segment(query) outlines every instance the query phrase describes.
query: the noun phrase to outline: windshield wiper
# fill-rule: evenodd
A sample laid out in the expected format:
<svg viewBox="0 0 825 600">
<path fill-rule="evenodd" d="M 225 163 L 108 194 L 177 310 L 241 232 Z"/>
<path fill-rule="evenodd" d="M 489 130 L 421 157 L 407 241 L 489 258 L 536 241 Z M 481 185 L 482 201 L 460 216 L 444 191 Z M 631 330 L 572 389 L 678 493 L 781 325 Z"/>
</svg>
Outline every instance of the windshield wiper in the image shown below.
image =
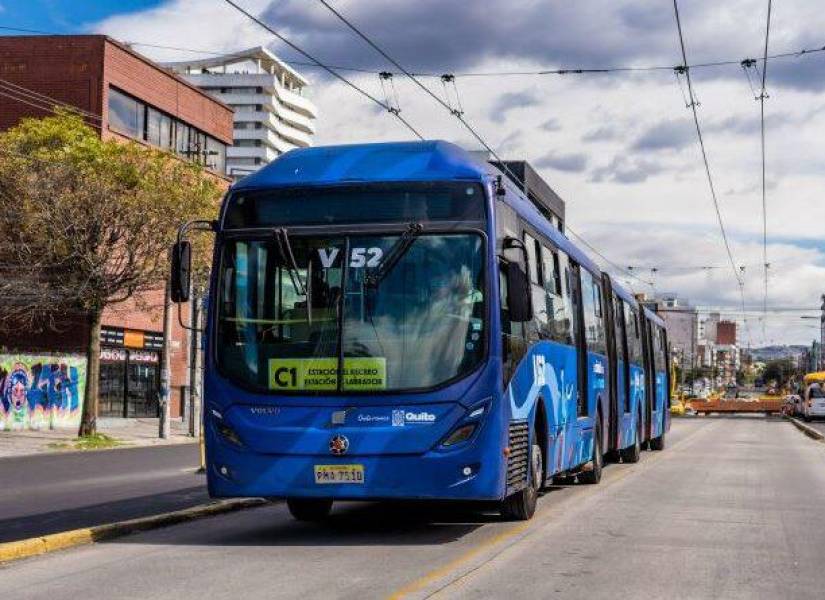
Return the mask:
<svg viewBox="0 0 825 600">
<path fill-rule="evenodd" d="M 376 270 L 376 271 L 365 278 L 365 285 L 371 287 L 377 287 L 383 279 L 387 276 L 408 250 L 423 230 L 422 224 L 411 222 L 405 231 L 393 246 L 387 254 L 386 258 Z"/>
<path fill-rule="evenodd" d="M 303 296 L 307 295 L 305 285 L 301 280 L 298 266 L 288 237 L 288 231 L 284 228 L 279 228 L 274 230 L 275 240 L 282 260 L 286 266 L 289 275 L 296 293 Z"/>
<path fill-rule="evenodd" d="M 312 320 L 311 291 L 311 282 L 308 287 L 301 279 L 300 272 L 288 236 L 288 232 L 286 228 L 276 228 L 274 231 L 275 240 L 282 260 L 285 265 L 294 288 L 297 294 L 306 298 L 307 316 L 307 321 L 311 326 Z M 307 282 L 309 283 L 310 276 L 311 261 L 307 268 Z"/>
</svg>

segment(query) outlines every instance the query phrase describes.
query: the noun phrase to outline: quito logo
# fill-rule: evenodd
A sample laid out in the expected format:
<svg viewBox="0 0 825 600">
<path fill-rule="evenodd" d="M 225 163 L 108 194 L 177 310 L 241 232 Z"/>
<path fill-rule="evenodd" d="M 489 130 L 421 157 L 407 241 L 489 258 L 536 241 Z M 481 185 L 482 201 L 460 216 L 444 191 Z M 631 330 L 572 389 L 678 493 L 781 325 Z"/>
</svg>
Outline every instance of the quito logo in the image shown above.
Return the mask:
<svg viewBox="0 0 825 600">
<path fill-rule="evenodd" d="M 331 438 L 329 442 L 329 450 L 331 454 L 338 456 L 345 454 L 349 448 L 349 441 L 347 437 L 342 435 L 336 435 Z"/>
</svg>

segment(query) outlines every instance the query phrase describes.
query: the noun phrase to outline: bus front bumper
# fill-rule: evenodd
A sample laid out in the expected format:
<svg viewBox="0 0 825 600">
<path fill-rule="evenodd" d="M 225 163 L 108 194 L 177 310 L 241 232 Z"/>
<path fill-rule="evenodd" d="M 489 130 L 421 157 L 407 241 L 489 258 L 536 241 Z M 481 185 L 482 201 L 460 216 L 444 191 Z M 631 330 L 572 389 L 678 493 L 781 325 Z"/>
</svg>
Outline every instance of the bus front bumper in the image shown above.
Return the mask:
<svg viewBox="0 0 825 600">
<path fill-rule="evenodd" d="M 504 463 L 500 448 L 495 453 L 485 452 L 476 443 L 450 452 L 433 451 L 418 455 L 342 456 L 269 455 L 232 447 L 216 439 L 208 440 L 207 473 L 210 496 L 218 498 L 233 497 L 260 497 L 275 498 L 294 497 L 360 500 L 388 499 L 473 500 L 500 500 L 504 494 Z M 316 483 L 316 466 L 355 465 L 363 472 L 363 483 Z"/>
</svg>

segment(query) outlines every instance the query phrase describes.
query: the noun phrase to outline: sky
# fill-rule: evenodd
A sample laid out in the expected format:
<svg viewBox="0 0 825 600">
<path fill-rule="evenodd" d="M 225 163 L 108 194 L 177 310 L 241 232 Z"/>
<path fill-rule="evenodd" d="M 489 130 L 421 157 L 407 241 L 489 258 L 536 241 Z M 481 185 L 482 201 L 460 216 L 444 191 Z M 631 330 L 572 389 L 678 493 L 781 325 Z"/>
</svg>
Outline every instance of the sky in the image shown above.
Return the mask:
<svg viewBox="0 0 825 600">
<path fill-rule="evenodd" d="M 567 203 L 568 225 L 622 269 L 632 265 L 633 279 L 595 258 L 639 293 L 674 292 L 700 306 L 737 310 L 742 304 L 735 273 L 743 273 L 745 304 L 750 310 L 761 307 L 764 294 L 759 104 L 739 64 L 692 69 L 692 76 L 709 164 L 735 267 L 730 264 L 720 232 L 685 91 L 671 69 L 600 74 L 532 75 L 473 77 L 466 73 L 627 66 L 671 66 L 682 63 L 672 3 L 647 0 L 472 0 L 331 0 L 332 4 L 403 65 L 416 72 L 453 73 L 466 118 L 503 159 L 528 159 Z M 756 312 L 738 330 L 744 344 L 809 343 L 818 336 L 818 322 L 800 315 L 816 315 L 825 286 L 825 243 L 820 232 L 825 217 L 825 52 L 768 61 L 766 103 L 768 306 L 811 308 L 809 312 L 770 314 L 766 321 Z M 0 25 L 69 33 L 103 32 L 123 41 L 219 52 L 266 44 L 288 61 L 297 55 L 221 0 L 30 1 L 0 0 Z M 680 9 L 689 64 L 759 57 L 763 53 L 767 0 L 681 0 Z M 391 67 L 316 0 L 236 0 L 324 62 L 381 71 Z M 316 144 L 409 139 L 411 134 L 390 115 L 316 69 L 296 67 L 312 81 L 310 96 L 320 109 Z M 773 5 L 770 55 L 825 46 L 825 16 L 820 0 L 787 0 Z M 473 150 L 480 147 L 457 121 L 409 81 L 395 77 L 402 113 L 427 138 L 446 139 Z M 159 60 L 187 59 L 198 54 L 136 45 L 137 50 Z M 356 83 L 383 99 L 377 74 L 347 74 Z M 444 94 L 440 80 L 425 79 L 435 93 Z"/>
</svg>

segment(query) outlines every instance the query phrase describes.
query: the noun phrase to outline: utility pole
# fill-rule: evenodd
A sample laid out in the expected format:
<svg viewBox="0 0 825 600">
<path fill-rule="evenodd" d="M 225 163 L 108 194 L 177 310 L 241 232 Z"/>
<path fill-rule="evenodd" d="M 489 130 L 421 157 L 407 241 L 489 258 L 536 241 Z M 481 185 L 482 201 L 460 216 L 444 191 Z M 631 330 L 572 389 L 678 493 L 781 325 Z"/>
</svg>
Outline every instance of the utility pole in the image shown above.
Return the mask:
<svg viewBox="0 0 825 600">
<path fill-rule="evenodd" d="M 171 352 L 172 308 L 170 283 L 167 278 L 164 297 L 163 328 L 163 361 L 161 371 L 160 408 L 159 437 L 165 439 L 169 439 L 171 426 L 170 417 L 171 391 Z"/>
<path fill-rule="evenodd" d="M 822 351 L 823 343 L 825 343 L 825 293 L 821 297 L 822 302 L 821 306 L 820 327 L 820 342 L 819 359 L 817 362 L 817 370 L 821 370 L 825 369 L 822 358 L 823 353 Z"/>
<path fill-rule="evenodd" d="M 190 405 L 188 413 L 189 434 L 193 437 L 199 437 L 201 425 L 201 388 L 201 368 L 200 335 L 201 321 L 200 298 L 193 286 L 191 306 L 191 329 L 190 392 Z"/>
</svg>

